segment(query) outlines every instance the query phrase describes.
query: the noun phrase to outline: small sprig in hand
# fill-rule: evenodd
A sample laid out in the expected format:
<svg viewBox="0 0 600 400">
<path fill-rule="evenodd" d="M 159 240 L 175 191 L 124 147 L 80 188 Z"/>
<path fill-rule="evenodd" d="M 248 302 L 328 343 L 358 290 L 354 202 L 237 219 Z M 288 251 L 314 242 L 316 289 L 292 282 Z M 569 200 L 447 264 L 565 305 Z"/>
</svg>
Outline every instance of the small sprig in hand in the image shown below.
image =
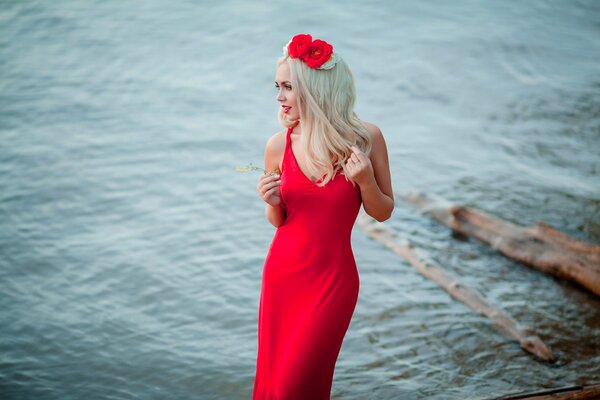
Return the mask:
<svg viewBox="0 0 600 400">
<path fill-rule="evenodd" d="M 264 168 L 256 166 L 252 163 L 250 163 L 244 166 L 238 166 L 234 169 L 238 172 L 242 172 L 259 171 L 263 172 L 264 175 L 271 174 L 269 175 L 275 174 L 279 174 L 280 172 L 279 168 L 276 168 L 274 171 L 268 172 Z"/>
</svg>

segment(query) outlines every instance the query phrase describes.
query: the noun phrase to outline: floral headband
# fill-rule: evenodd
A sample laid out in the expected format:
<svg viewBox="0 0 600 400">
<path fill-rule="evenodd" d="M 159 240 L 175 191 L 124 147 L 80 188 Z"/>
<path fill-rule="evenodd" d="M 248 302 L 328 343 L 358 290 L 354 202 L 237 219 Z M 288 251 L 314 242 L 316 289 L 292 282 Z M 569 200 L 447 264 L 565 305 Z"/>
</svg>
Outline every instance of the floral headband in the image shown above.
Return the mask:
<svg viewBox="0 0 600 400">
<path fill-rule="evenodd" d="M 283 47 L 284 56 L 288 56 L 293 59 L 299 58 L 301 60 L 309 67 L 313 69 L 326 70 L 332 69 L 339 60 L 339 57 L 333 53 L 333 46 L 322 40 L 317 39 L 313 41 L 311 34 L 298 34 L 291 39 L 286 46 Z"/>
</svg>

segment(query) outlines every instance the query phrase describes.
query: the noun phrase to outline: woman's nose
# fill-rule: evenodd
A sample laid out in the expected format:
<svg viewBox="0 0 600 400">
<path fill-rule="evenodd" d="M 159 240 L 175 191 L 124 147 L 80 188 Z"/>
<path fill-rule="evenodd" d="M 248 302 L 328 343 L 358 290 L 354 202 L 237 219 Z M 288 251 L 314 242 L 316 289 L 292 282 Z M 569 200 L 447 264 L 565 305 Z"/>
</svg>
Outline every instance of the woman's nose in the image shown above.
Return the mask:
<svg viewBox="0 0 600 400">
<path fill-rule="evenodd" d="M 277 100 L 279 101 L 283 101 L 285 100 L 285 96 L 283 95 L 283 91 L 284 90 L 280 89 L 277 96 Z"/>
</svg>

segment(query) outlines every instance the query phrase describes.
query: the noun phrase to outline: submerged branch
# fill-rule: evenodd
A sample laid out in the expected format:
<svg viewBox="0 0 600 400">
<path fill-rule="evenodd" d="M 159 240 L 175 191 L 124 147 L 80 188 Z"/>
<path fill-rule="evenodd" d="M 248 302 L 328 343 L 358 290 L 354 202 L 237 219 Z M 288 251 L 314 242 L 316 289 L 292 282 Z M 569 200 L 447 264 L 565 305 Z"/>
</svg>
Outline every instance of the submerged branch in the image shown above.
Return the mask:
<svg viewBox="0 0 600 400">
<path fill-rule="evenodd" d="M 421 211 L 461 234 L 474 237 L 498 250 L 503 255 L 556 277 L 572 281 L 582 286 L 595 294 L 600 296 L 600 247 L 579 241 L 539 221 L 533 227 L 522 227 L 499 218 L 468 207 L 453 205 L 444 200 L 431 198 L 421 193 L 416 193 L 404 196 L 396 194 L 397 198 L 418 205 Z"/>
<path fill-rule="evenodd" d="M 502 310 L 490 305 L 479 293 L 466 287 L 455 279 L 440 266 L 430 259 L 423 257 L 408 241 L 397 238 L 383 223 L 379 223 L 362 212 L 357 219 L 358 225 L 372 238 L 383 244 L 395 253 L 407 260 L 410 264 L 422 274 L 436 283 L 450 293 L 453 298 L 462 302 L 474 310 L 491 319 L 499 330 L 507 336 L 520 342 L 522 348 L 526 351 L 545 361 L 554 362 L 556 358 L 551 351 L 534 332 L 531 328 L 522 326 Z"/>
</svg>

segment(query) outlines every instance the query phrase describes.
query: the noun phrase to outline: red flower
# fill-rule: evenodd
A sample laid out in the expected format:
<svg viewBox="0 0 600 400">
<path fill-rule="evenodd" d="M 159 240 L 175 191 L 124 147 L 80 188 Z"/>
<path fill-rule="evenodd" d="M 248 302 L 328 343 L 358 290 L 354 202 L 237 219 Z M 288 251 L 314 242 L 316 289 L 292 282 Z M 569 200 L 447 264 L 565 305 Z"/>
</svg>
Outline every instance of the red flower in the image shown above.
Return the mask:
<svg viewBox="0 0 600 400">
<path fill-rule="evenodd" d="M 290 58 L 296 58 L 300 57 L 308 50 L 311 45 L 312 41 L 312 36 L 309 34 L 299 34 L 294 36 L 288 46 L 288 51 Z"/>
<path fill-rule="evenodd" d="M 314 69 L 318 68 L 329 60 L 333 52 L 333 46 L 324 41 L 318 39 L 313 41 L 309 48 L 302 54 L 300 56 L 301 60 L 305 62 L 309 67 Z"/>
</svg>

